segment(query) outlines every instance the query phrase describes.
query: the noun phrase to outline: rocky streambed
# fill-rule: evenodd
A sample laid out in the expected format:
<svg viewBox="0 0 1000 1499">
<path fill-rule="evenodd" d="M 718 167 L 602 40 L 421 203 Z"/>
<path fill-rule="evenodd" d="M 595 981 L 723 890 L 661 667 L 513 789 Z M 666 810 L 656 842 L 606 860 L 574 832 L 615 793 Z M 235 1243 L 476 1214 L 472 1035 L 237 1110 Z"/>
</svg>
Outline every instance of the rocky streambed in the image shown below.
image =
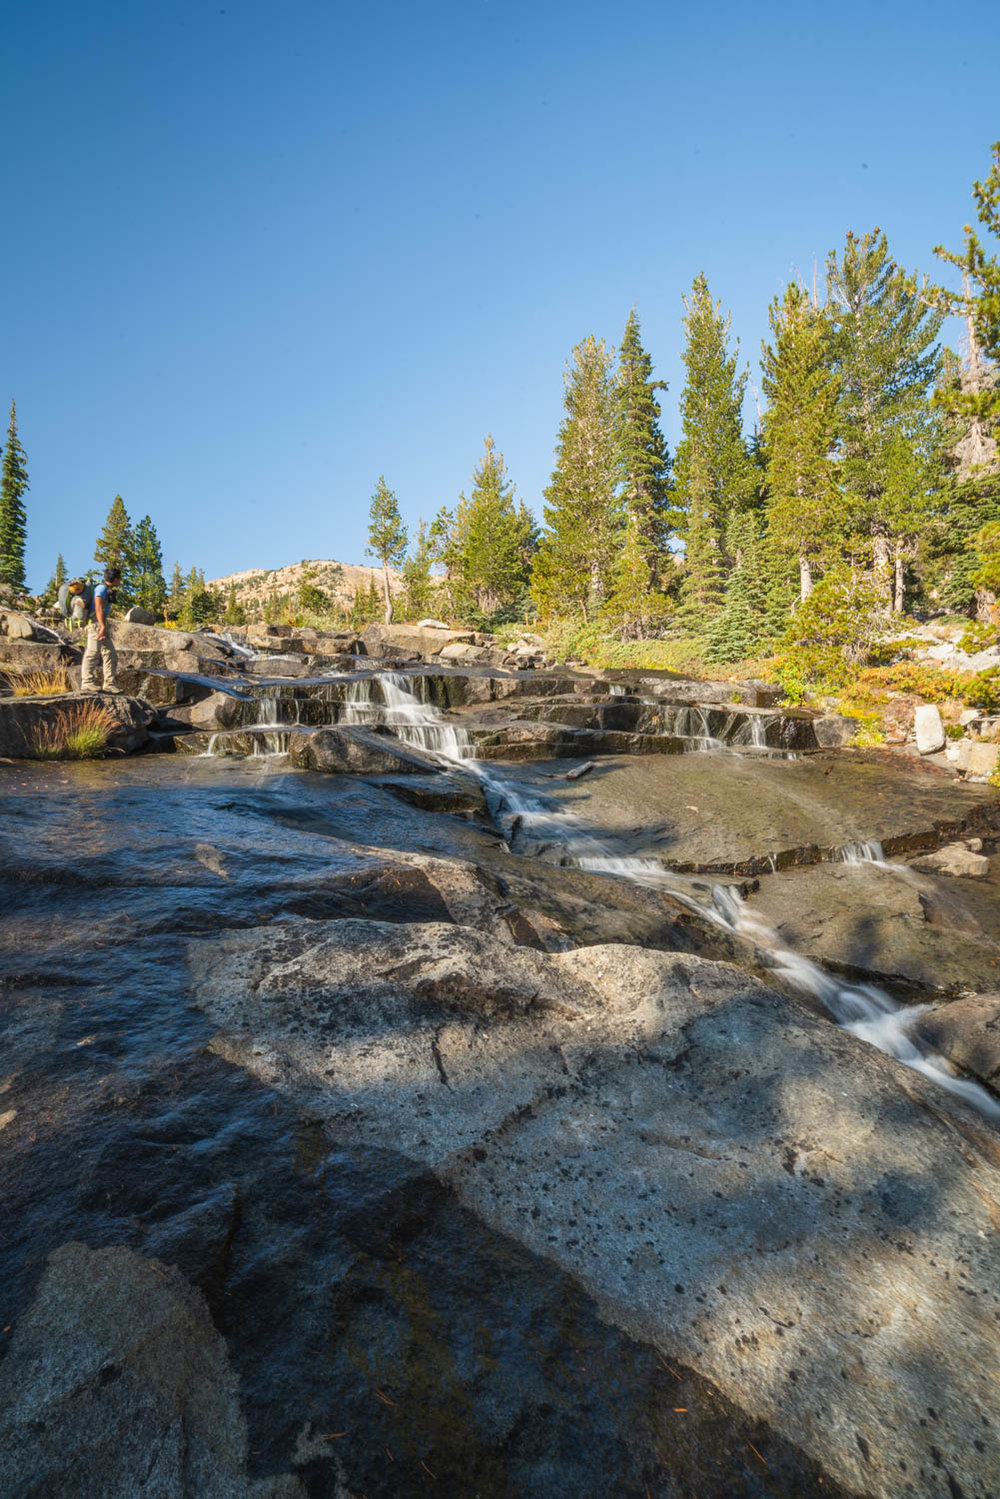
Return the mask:
<svg viewBox="0 0 1000 1499">
<path fill-rule="evenodd" d="M 305 675 L 272 673 L 273 658 L 198 654 L 192 662 L 136 666 L 155 685 L 146 746 L 171 751 L 76 766 L 0 762 L 0 984 L 4 1029 L 0 1084 L 0 1495 L 502 1496 L 987 1495 L 997 1492 L 1000 1146 L 993 1083 L 1000 1072 L 1000 916 L 991 857 L 998 828 L 994 791 L 899 757 L 823 748 L 822 719 L 783 714 L 754 686 L 725 703 L 709 687 L 662 678 L 611 680 L 520 663 L 344 660 L 317 672 L 318 652 L 299 652 Z"/>
</svg>

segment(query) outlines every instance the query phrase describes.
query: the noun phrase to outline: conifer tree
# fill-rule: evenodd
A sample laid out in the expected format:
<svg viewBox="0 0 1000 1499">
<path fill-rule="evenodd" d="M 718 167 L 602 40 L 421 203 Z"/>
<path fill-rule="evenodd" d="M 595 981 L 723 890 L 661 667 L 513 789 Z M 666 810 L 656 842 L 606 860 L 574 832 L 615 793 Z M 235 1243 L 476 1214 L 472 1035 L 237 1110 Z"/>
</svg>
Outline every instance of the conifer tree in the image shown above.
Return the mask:
<svg viewBox="0 0 1000 1499">
<path fill-rule="evenodd" d="M 369 544 L 366 551 L 379 559 L 383 571 L 385 623 L 390 624 L 394 615 L 389 580 L 389 567 L 401 567 L 405 557 L 407 544 L 407 532 L 400 516 L 397 497 L 387 485 L 384 476 L 380 475 L 371 500 L 369 516 Z"/>
<path fill-rule="evenodd" d="M 26 589 L 25 554 L 27 530 L 27 516 L 23 498 L 29 487 L 26 455 L 18 437 L 16 406 L 12 399 L 7 435 L 0 466 L 0 582 L 18 590 Z"/>
<path fill-rule="evenodd" d="M 247 623 L 246 607 L 238 599 L 235 583 L 231 583 L 229 588 L 224 620 L 227 625 L 241 627 Z"/>
<path fill-rule="evenodd" d="M 185 584 L 179 562 L 175 562 L 171 576 L 171 581 L 165 604 L 165 612 L 168 618 L 175 619 L 178 615 L 182 607 L 185 591 Z"/>
<path fill-rule="evenodd" d="M 619 412 L 618 434 L 621 492 L 625 514 L 636 518 L 647 557 L 655 567 L 665 549 L 676 520 L 672 507 L 669 452 L 660 427 L 660 409 L 656 391 L 667 390 L 666 382 L 652 379 L 652 360 L 642 345 L 638 318 L 633 307 L 628 317 L 619 354 L 618 398 Z"/>
<path fill-rule="evenodd" d="M 457 615 L 487 626 L 522 605 L 537 533 L 531 515 L 523 505 L 515 505 L 514 486 L 491 436 L 486 436 L 484 456 L 473 472 L 473 486 L 469 499 L 461 495 L 448 543 L 450 595 Z"/>
<path fill-rule="evenodd" d="M 730 663 L 751 658 L 770 646 L 788 621 L 788 592 L 776 587 L 774 557 L 762 513 L 756 510 L 747 510 L 733 524 L 733 541 L 737 560 L 727 579 L 722 606 L 711 622 L 708 632 L 707 659 L 717 663 Z"/>
<path fill-rule="evenodd" d="M 119 603 L 126 607 L 134 602 L 133 574 L 134 552 L 134 538 L 131 524 L 121 496 L 116 495 L 109 511 L 105 526 L 96 541 L 94 559 L 103 572 L 116 565 L 121 571 L 121 584 L 117 592 Z"/>
<path fill-rule="evenodd" d="M 690 624 L 701 628 L 721 604 L 730 556 L 730 534 L 734 522 L 750 502 L 755 492 L 754 476 L 742 430 L 742 405 L 748 373 L 738 371 L 739 344 L 732 355 L 729 350 L 730 319 L 712 299 L 704 273 L 696 276 L 690 295 L 685 298 L 687 343 L 683 357 L 687 373 L 681 399 L 682 435 L 674 463 L 675 501 L 681 516 L 679 531 L 685 543 L 685 576 L 682 588 L 682 617 Z"/>
<path fill-rule="evenodd" d="M 986 377 L 980 361 L 1000 363 L 1000 259 L 996 250 L 990 253 L 971 226 L 966 224 L 964 249 L 956 254 L 940 246 L 934 251 L 940 258 L 956 267 L 962 273 L 963 289 L 960 294 L 934 287 L 935 302 L 941 311 L 967 318 L 973 380 L 952 399 L 950 406 L 971 418 L 990 423 L 1000 418 L 1000 382 Z M 1000 240 L 1000 144 L 999 140 L 993 145 L 991 170 L 984 182 L 974 182 L 973 189 L 979 223 L 995 238 Z"/>
<path fill-rule="evenodd" d="M 838 416 L 842 482 L 851 503 L 855 523 L 868 542 L 878 585 L 897 613 L 902 610 L 906 566 L 931 510 L 938 477 L 935 460 L 939 447 L 938 422 L 930 398 L 942 362 L 937 340 L 943 315 L 929 306 L 915 279 L 892 260 L 885 235 L 877 229 L 859 238 L 849 233 L 842 256 L 831 252 L 827 266 L 834 364 L 841 385 Z"/>
<path fill-rule="evenodd" d="M 403 563 L 404 607 L 408 619 L 416 620 L 428 614 L 431 609 L 435 588 L 431 570 L 433 555 L 433 546 L 428 525 L 422 519 L 418 524 L 418 529 L 415 544 Z"/>
<path fill-rule="evenodd" d="M 56 600 L 59 589 L 66 580 L 68 576 L 66 565 L 61 551 L 57 556 L 57 560 L 54 572 L 50 578 L 45 590 L 44 597 L 47 603 L 51 603 Z"/>
<path fill-rule="evenodd" d="M 614 567 L 612 589 L 601 610 L 601 622 L 623 639 L 641 639 L 663 623 L 669 609 L 667 599 L 656 590 L 647 554 L 648 540 L 643 531 L 641 515 L 632 512 L 627 519 L 621 548 Z"/>
<path fill-rule="evenodd" d="M 612 351 L 601 341 L 590 335 L 574 349 L 565 377 L 565 415 L 559 432 L 555 469 L 545 493 L 545 530 L 540 541 L 532 581 L 532 593 L 543 615 L 581 614 L 588 620 L 607 596 L 622 523 L 622 505 L 619 498 L 618 401 Z"/>
<path fill-rule="evenodd" d="M 839 386 L 831 368 L 830 327 L 799 284 L 791 283 L 780 301 L 776 298 L 768 311 L 774 343 L 762 345 L 763 390 L 770 403 L 763 419 L 770 533 L 774 546 L 798 565 L 800 599 L 807 598 L 812 588 L 814 567 L 835 552 L 840 520 L 833 453 L 836 439 Z"/>
<path fill-rule="evenodd" d="M 134 529 L 132 540 L 131 573 L 131 586 L 135 603 L 157 614 L 163 609 L 166 597 L 166 588 L 163 572 L 162 552 L 156 530 L 149 516 L 144 516 Z"/>
</svg>

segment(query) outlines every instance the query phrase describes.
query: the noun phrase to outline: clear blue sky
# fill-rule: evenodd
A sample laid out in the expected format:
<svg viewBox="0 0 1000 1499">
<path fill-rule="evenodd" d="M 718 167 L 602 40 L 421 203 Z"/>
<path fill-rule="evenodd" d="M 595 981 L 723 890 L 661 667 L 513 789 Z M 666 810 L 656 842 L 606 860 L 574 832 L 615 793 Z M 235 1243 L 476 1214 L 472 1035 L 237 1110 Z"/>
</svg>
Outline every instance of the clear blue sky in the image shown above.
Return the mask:
<svg viewBox="0 0 1000 1499">
<path fill-rule="evenodd" d="M 15 397 L 29 465 L 29 583 L 42 587 L 60 549 L 73 570 L 85 566 L 116 491 L 134 518 L 151 513 L 170 563 L 217 573 L 320 556 L 363 561 L 368 497 L 383 471 L 411 524 L 457 498 L 492 431 L 524 499 L 539 512 L 561 414 L 562 372 L 572 346 L 591 331 L 616 342 L 633 302 L 662 379 L 666 434 L 676 443 L 683 292 L 704 268 L 755 370 L 770 297 L 854 231 L 883 226 L 898 260 L 930 271 L 934 243 L 958 241 L 1000 124 L 995 70 L 996 0 L 970 0 L 958 10 L 921 3 L 768 4 L 485 0 L 425 4 L 327 1 L 41 0 L 6 11 L 3 77 L 3 310 L 0 331 L 0 402 Z"/>
</svg>

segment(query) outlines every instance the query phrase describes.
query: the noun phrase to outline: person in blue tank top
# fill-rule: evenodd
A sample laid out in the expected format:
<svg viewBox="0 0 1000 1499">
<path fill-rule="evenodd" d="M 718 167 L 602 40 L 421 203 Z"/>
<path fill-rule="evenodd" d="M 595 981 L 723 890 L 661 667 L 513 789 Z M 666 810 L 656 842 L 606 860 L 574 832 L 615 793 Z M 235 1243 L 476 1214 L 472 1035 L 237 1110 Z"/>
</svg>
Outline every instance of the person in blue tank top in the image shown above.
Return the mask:
<svg viewBox="0 0 1000 1499">
<path fill-rule="evenodd" d="M 86 645 L 81 668 L 81 690 L 89 692 L 102 690 L 96 676 L 96 667 L 100 660 L 103 679 L 103 691 L 120 692 L 117 680 L 117 656 L 112 638 L 110 609 L 115 600 L 116 589 L 122 577 L 119 567 L 109 566 L 102 581 L 93 591 L 92 617 L 88 624 Z"/>
</svg>

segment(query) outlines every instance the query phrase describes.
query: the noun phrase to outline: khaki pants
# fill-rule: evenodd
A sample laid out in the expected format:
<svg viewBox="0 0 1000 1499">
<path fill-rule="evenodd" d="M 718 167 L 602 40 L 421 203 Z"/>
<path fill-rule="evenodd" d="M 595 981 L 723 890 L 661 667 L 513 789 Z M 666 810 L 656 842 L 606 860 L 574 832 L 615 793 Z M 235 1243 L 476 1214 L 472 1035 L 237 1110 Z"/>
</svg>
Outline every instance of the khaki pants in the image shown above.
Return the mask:
<svg viewBox="0 0 1000 1499">
<path fill-rule="evenodd" d="M 95 676 L 98 659 L 101 663 L 104 690 L 119 691 L 116 678 L 117 668 L 117 655 L 112 639 L 111 626 L 107 630 L 107 637 L 103 642 L 97 639 L 97 624 L 92 621 L 87 628 L 87 642 L 81 666 L 81 691 L 98 691 L 102 689 Z"/>
</svg>

